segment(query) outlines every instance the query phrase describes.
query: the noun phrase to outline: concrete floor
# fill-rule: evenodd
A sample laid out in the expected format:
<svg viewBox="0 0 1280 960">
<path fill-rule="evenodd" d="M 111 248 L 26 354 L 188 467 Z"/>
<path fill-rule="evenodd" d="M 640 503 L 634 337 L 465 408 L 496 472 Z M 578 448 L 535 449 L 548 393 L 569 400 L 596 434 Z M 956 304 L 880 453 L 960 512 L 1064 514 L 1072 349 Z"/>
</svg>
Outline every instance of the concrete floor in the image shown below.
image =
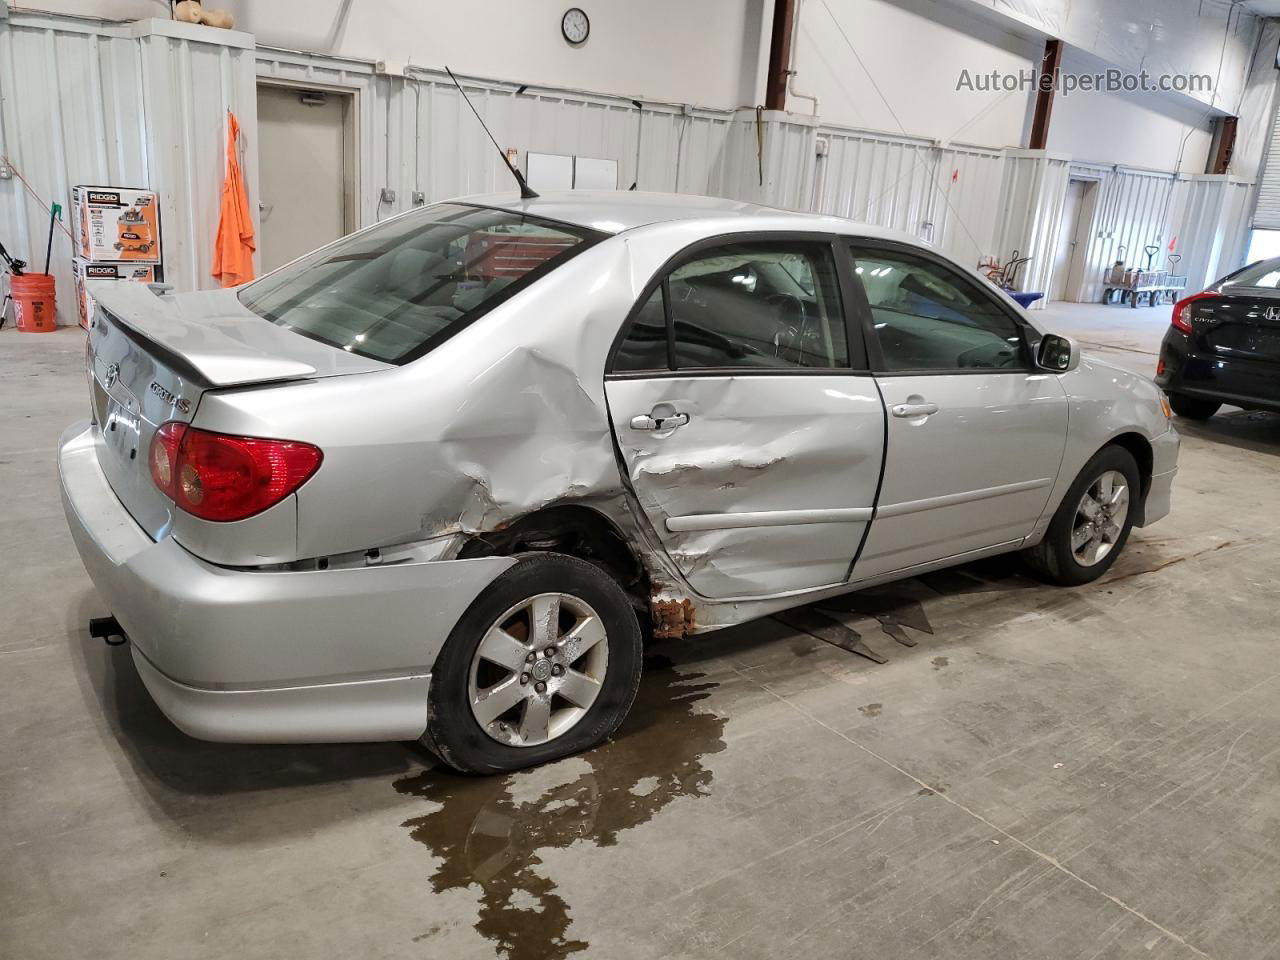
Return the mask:
<svg viewBox="0 0 1280 960">
<path fill-rule="evenodd" d="M 1172 517 L 1136 536 L 1104 581 L 1075 591 L 1040 587 L 1000 559 L 854 597 L 849 622 L 890 661 L 879 666 L 770 620 L 655 650 L 635 713 L 614 742 L 585 756 L 507 778 L 463 779 L 436 768 L 414 744 L 298 747 L 221 746 L 190 740 L 166 723 L 141 687 L 126 650 L 88 640 L 87 618 L 107 613 L 80 567 L 60 513 L 52 455 L 62 425 L 86 415 L 80 334 L 0 335 L 0 548 L 0 725 L 0 956 L 18 958 L 511 958 L 808 957 L 899 958 L 1263 958 L 1280 956 L 1280 567 L 1279 418 L 1231 412 L 1186 431 Z M 1064 306 L 1039 314 L 1050 327 L 1079 335 L 1129 367 L 1149 371 L 1169 310 Z"/>
</svg>

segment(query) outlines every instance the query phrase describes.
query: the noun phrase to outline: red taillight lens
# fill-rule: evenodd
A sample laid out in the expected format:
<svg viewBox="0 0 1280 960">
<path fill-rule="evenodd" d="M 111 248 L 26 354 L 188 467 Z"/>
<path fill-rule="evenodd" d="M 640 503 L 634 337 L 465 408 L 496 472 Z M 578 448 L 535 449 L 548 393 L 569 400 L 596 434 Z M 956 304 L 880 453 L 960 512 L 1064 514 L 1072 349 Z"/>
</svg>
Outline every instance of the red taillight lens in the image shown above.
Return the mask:
<svg viewBox="0 0 1280 960">
<path fill-rule="evenodd" d="M 1194 303 L 1207 299 L 1213 299 L 1216 295 L 1206 292 L 1202 292 L 1178 301 L 1173 308 L 1171 322 L 1173 327 L 1187 334 L 1193 333 L 1192 318 L 1192 308 Z"/>
<path fill-rule="evenodd" d="M 223 435 L 172 422 L 158 429 L 152 442 L 150 456 L 151 475 L 157 487 L 173 499 L 178 507 L 200 518 L 213 521 L 232 521 L 247 518 L 271 507 L 299 488 L 319 467 L 323 455 L 317 447 L 302 442 Z"/>
<path fill-rule="evenodd" d="M 161 426 L 153 437 L 149 454 L 149 468 L 154 484 L 169 497 L 174 497 L 174 479 L 177 474 L 177 459 L 178 451 L 183 435 L 187 429 L 187 425 L 179 422 L 170 422 Z"/>
</svg>

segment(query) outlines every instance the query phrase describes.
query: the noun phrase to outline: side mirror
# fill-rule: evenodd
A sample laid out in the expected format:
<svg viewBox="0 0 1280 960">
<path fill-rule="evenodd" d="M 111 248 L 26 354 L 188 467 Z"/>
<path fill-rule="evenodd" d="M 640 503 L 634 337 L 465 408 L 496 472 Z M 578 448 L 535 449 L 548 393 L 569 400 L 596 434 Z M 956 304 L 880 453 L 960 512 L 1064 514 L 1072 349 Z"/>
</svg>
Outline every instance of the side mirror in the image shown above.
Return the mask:
<svg viewBox="0 0 1280 960">
<path fill-rule="evenodd" d="M 1053 334 L 1045 334 L 1039 342 L 1036 353 L 1036 363 L 1039 368 L 1054 373 L 1066 373 L 1076 369 L 1080 361 L 1080 352 L 1078 344 L 1071 338 Z"/>
</svg>

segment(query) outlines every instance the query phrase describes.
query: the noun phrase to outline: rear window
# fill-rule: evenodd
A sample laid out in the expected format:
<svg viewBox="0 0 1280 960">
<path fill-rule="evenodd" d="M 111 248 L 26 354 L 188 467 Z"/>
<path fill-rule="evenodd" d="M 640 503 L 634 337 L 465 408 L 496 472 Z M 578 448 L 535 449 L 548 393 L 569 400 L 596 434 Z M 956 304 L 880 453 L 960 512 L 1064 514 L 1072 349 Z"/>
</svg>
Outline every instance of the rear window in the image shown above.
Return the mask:
<svg viewBox="0 0 1280 960">
<path fill-rule="evenodd" d="M 1274 289 L 1280 286 L 1280 259 L 1270 259 L 1251 264 L 1228 276 L 1221 281 L 1223 286 L 1240 286 L 1245 287 Z"/>
<path fill-rule="evenodd" d="M 439 204 L 393 220 L 319 250 L 245 287 L 238 296 L 246 307 L 270 321 L 308 337 L 357 354 L 392 363 L 406 363 L 426 353 L 502 301 L 602 237 L 596 232 L 507 211 L 456 204 Z"/>
</svg>

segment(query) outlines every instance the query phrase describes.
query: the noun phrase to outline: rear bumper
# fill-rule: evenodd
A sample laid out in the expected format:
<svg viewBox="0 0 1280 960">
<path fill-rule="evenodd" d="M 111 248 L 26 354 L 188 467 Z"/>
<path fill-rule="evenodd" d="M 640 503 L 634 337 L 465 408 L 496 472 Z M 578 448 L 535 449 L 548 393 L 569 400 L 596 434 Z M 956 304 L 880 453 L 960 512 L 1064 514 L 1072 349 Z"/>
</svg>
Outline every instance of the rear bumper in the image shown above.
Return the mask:
<svg viewBox="0 0 1280 960">
<path fill-rule="evenodd" d="M 1215 354 L 1203 355 L 1191 350 L 1191 338 L 1172 328 L 1164 338 L 1160 355 L 1161 369 L 1154 381 L 1168 393 L 1219 401 L 1244 408 L 1280 412 L 1280 365 L 1268 360 Z"/>
<path fill-rule="evenodd" d="M 153 542 L 120 504 L 99 467 L 94 431 L 85 424 L 69 429 L 60 444 L 59 465 L 64 511 L 80 556 L 102 599 L 130 637 L 139 674 L 163 712 L 185 732 L 203 739 L 250 742 L 308 742 L 412 739 L 424 732 L 430 669 L 456 621 L 480 592 L 516 561 L 506 558 L 429 562 L 303 572 L 258 571 L 214 566 L 187 552 L 169 536 Z"/>
</svg>

